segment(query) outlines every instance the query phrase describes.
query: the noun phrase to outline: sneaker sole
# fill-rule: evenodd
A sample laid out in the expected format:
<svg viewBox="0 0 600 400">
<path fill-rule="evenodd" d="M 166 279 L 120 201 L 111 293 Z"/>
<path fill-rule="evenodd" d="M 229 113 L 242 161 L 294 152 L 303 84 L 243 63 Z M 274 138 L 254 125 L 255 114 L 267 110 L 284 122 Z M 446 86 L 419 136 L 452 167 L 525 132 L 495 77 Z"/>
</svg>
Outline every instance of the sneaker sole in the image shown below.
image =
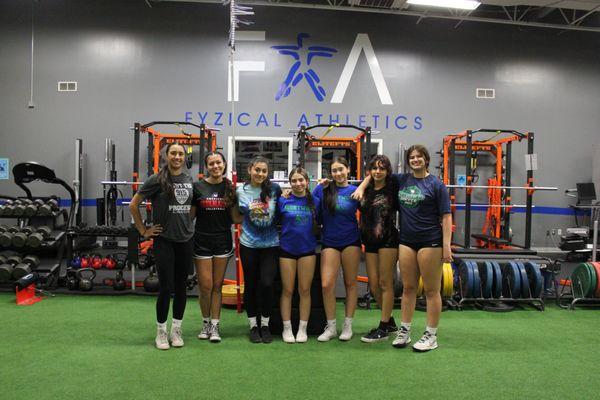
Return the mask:
<svg viewBox="0 0 600 400">
<path fill-rule="evenodd" d="M 380 338 L 376 339 L 372 339 L 364 337 L 361 337 L 361 342 L 368 343 L 374 343 L 379 342 L 386 341 L 390 338 L 388 337 Z"/>
<path fill-rule="evenodd" d="M 198 335 L 197 338 L 200 340 L 208 340 L 209 338 L 210 337 L 206 337 Z"/>
<path fill-rule="evenodd" d="M 407 345 L 411 343 L 411 342 L 410 338 L 408 341 L 402 344 L 399 343 L 395 344 L 393 342 L 392 346 L 396 348 L 403 348 L 407 347 Z"/>
<path fill-rule="evenodd" d="M 210 339 L 209 341 L 212 343 L 220 343 L 221 341 L 220 337 L 219 339 Z"/>
<path fill-rule="evenodd" d="M 421 353 L 427 352 L 438 348 L 438 347 L 437 343 L 434 347 L 432 347 L 425 349 L 418 349 L 413 346 L 413 351 Z"/>
<path fill-rule="evenodd" d="M 171 344 L 171 347 L 176 348 L 180 348 L 184 346 L 184 343 L 180 344 Z"/>
<path fill-rule="evenodd" d="M 159 350 L 168 350 L 170 349 L 170 345 L 169 347 L 162 347 L 162 348 L 156 345 L 155 344 L 155 348 Z"/>
<path fill-rule="evenodd" d="M 350 341 L 352 339 L 353 335 L 347 338 L 345 337 L 341 337 L 341 336 L 337 338 L 341 341 Z"/>
</svg>

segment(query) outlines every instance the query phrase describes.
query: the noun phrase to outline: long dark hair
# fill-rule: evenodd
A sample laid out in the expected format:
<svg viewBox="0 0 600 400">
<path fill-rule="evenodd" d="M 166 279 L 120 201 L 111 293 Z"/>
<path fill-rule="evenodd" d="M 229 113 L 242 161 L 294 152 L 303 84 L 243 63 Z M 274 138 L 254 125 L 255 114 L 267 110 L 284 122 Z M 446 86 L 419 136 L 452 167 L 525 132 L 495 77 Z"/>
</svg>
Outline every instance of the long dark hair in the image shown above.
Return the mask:
<svg viewBox="0 0 600 400">
<path fill-rule="evenodd" d="M 271 195 L 272 185 L 267 173 L 266 179 L 261 183 L 261 191 L 260 195 L 261 201 L 265 203 L 269 201 Z M 247 169 L 251 169 L 258 163 L 265 163 L 267 166 L 267 170 L 269 170 L 269 160 L 262 156 L 255 156 L 249 163 Z M 248 181 L 244 184 L 248 184 L 251 179 L 250 175 Z"/>
<path fill-rule="evenodd" d="M 232 182 L 226 177 L 227 167 L 227 162 L 224 156 L 221 152 L 215 151 L 211 151 L 205 155 L 204 159 L 204 163 L 206 167 L 208 167 L 207 163 L 209 156 L 220 156 L 224 164 L 223 177 L 225 184 L 224 201 L 227 208 L 229 208 L 234 205 L 237 201 L 236 193 Z"/>
<path fill-rule="evenodd" d="M 167 143 L 166 150 L 167 163 L 162 167 L 158 173 L 158 181 L 161 187 L 161 190 L 165 193 L 171 198 L 174 196 L 173 184 L 169 170 L 168 156 L 170 148 L 175 145 L 180 146 L 185 150 L 184 146 L 176 141 L 168 144 Z"/>
<path fill-rule="evenodd" d="M 375 184 L 374 179 L 371 179 L 365 191 L 361 216 L 361 230 L 367 241 L 372 241 L 378 239 L 373 237 L 373 229 L 376 222 L 374 217 L 375 207 L 372 207 L 375 197 Z M 368 167 L 369 171 L 379 165 L 386 170 L 386 174 L 384 186 L 384 194 L 388 205 L 393 208 L 395 198 L 396 194 L 393 186 L 392 168 L 391 163 L 388 157 L 384 155 L 375 155 L 370 161 Z M 388 232 L 390 228 L 389 226 L 384 226 L 385 232 Z M 387 224 L 387 221 L 383 221 Z"/>
<path fill-rule="evenodd" d="M 405 155 L 406 160 L 405 160 L 407 165 L 410 166 L 409 159 L 410 161 L 410 154 L 415 151 L 416 151 L 424 157 L 426 166 L 426 170 L 429 171 L 430 158 L 430 154 L 425 146 L 420 144 L 416 144 L 409 147 L 406 152 Z"/>
<path fill-rule="evenodd" d="M 334 183 L 332 178 L 330 184 L 324 190 L 324 204 L 331 214 L 335 213 L 337 202 L 337 186 L 335 182 Z M 347 160 L 343 157 L 339 156 L 340 157 L 335 157 L 330 165 L 330 175 L 331 173 L 331 166 L 336 163 L 342 164 L 347 168 L 349 168 L 349 164 Z"/>
<path fill-rule="evenodd" d="M 304 168 L 300 167 L 296 167 L 291 170 L 288 179 L 290 183 L 294 174 L 300 174 L 306 179 L 307 185 L 305 191 L 305 197 L 307 201 L 307 204 L 311 212 L 312 216 L 312 221 L 313 231 L 317 225 L 316 216 L 316 212 L 313 197 L 309 188 L 310 179 L 307 172 Z"/>
</svg>

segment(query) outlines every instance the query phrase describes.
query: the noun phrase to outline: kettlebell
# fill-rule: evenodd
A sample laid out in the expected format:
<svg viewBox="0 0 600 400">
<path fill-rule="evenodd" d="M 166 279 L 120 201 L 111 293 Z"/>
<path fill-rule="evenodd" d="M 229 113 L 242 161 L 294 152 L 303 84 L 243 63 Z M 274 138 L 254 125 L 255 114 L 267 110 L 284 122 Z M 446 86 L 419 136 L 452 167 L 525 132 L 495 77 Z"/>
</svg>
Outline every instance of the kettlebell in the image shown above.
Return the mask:
<svg viewBox="0 0 600 400">
<path fill-rule="evenodd" d="M 97 254 L 93 254 L 91 257 L 91 267 L 94 269 L 99 269 L 103 267 L 103 259 L 101 255 Z"/>
<path fill-rule="evenodd" d="M 71 260 L 70 264 L 71 268 L 76 269 L 82 268 L 81 267 L 81 257 L 79 256 L 74 256 Z"/>
<path fill-rule="evenodd" d="M 126 281 L 123 277 L 123 273 L 120 270 L 116 272 L 114 281 L 113 282 L 113 289 L 119 291 L 125 290 L 126 288 Z"/>
<path fill-rule="evenodd" d="M 102 261 L 103 266 L 108 269 L 115 269 L 117 265 L 117 262 L 115 258 L 112 257 L 114 256 L 108 255 Z"/>
<path fill-rule="evenodd" d="M 150 270 L 149 275 L 145 278 L 143 282 L 144 288 L 146 292 L 158 292 L 159 290 L 159 280 L 154 267 L 153 266 Z"/>
<path fill-rule="evenodd" d="M 96 276 L 96 271 L 91 268 L 82 268 L 77 271 L 76 276 L 79 281 L 78 286 L 80 291 L 91 291 L 93 288 L 93 281 Z"/>
<path fill-rule="evenodd" d="M 72 271 L 67 271 L 66 284 L 67 289 L 70 290 L 76 290 L 78 289 L 79 281 L 77 277 L 77 273 L 76 272 L 71 270 Z"/>
</svg>

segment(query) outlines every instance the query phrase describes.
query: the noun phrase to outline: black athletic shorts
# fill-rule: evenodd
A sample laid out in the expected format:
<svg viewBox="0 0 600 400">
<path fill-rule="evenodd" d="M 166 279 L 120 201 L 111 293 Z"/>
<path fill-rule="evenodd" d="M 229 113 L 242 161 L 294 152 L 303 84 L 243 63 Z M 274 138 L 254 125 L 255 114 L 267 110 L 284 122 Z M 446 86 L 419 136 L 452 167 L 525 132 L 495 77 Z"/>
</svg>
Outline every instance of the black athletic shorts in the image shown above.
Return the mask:
<svg viewBox="0 0 600 400">
<path fill-rule="evenodd" d="M 398 243 L 397 234 L 392 237 L 388 239 L 390 240 L 386 240 L 379 243 L 365 243 L 365 252 L 368 253 L 378 253 L 378 250 L 381 249 L 388 248 L 397 249 L 398 247 L 399 241 Z"/>
<path fill-rule="evenodd" d="M 441 239 L 436 239 L 438 240 L 419 242 L 411 242 L 400 240 L 400 245 L 403 245 L 409 247 L 415 251 L 419 252 L 418 251 L 423 248 L 442 248 L 443 244 Z"/>
<path fill-rule="evenodd" d="M 194 259 L 226 258 L 233 256 L 233 246 L 232 235 L 230 231 L 226 232 L 210 234 L 202 234 L 196 233 L 194 237 Z"/>
<path fill-rule="evenodd" d="M 348 247 L 359 247 L 360 249 L 361 245 L 362 245 L 360 240 L 356 240 L 358 241 L 352 243 L 345 246 L 338 247 L 325 245 L 324 243 L 322 246 L 322 250 L 329 248 L 332 248 L 337 250 L 341 252 Z"/>
<path fill-rule="evenodd" d="M 279 250 L 279 257 L 282 258 L 294 259 L 297 260 L 303 257 L 311 256 L 316 254 L 315 251 L 310 252 L 298 255 L 290 254 L 292 253 L 287 252 L 281 248 Z"/>
</svg>

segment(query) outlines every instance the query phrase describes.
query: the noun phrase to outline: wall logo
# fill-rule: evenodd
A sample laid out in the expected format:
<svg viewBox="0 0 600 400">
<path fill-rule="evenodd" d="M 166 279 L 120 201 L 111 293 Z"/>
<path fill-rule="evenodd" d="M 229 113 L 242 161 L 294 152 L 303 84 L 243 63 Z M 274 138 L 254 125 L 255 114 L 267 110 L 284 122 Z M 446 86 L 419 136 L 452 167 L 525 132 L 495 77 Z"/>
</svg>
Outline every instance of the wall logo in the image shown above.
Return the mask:
<svg viewBox="0 0 600 400">
<path fill-rule="evenodd" d="M 303 44 L 304 39 L 310 38 L 310 34 L 300 32 L 297 36 L 297 45 L 291 45 L 271 46 L 271 48 L 278 51 L 279 54 L 293 57 L 296 62 L 291 66 L 285 79 L 280 86 L 275 98 L 277 102 L 283 97 L 287 97 L 291 92 L 292 88 L 296 86 L 304 79 L 306 80 L 317 100 L 321 102 L 325 99 L 326 93 L 325 89 L 320 84 L 320 78 L 311 66 L 312 58 L 319 57 L 332 58 L 334 53 L 338 52 L 334 48 L 319 46 L 309 46 L 305 52 Z M 306 57 L 306 66 L 303 66 L 302 58 Z"/>
</svg>

